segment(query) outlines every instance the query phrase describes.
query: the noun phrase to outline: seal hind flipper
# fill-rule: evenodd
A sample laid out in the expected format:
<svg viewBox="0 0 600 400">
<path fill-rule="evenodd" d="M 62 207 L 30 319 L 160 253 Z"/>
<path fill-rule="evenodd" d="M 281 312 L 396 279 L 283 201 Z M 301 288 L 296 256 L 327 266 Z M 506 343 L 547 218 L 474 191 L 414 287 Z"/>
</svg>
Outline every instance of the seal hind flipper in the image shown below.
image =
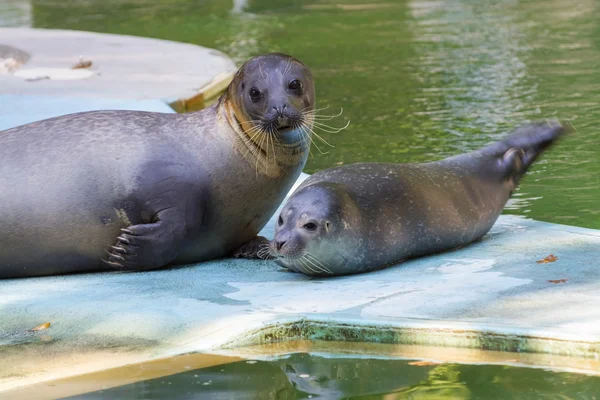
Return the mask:
<svg viewBox="0 0 600 400">
<path fill-rule="evenodd" d="M 557 121 L 550 121 L 548 122 L 534 123 L 522 126 L 516 129 L 505 139 L 486 147 L 481 150 L 483 153 L 498 157 L 505 157 L 506 153 L 513 149 L 521 149 L 524 153 L 522 157 L 523 166 L 521 170 L 521 174 L 525 173 L 528 168 L 537 158 L 541 154 L 557 140 L 563 135 L 572 130 L 566 125 Z"/>
<path fill-rule="evenodd" d="M 528 124 L 517 128 L 506 138 L 483 148 L 475 152 L 483 155 L 489 157 L 496 159 L 497 170 L 503 179 L 510 182 L 515 187 L 531 165 L 542 153 L 559 139 L 563 135 L 571 131 L 570 127 L 557 121 L 550 121 Z M 483 169 L 484 173 L 489 173 L 489 170 Z"/>
</svg>

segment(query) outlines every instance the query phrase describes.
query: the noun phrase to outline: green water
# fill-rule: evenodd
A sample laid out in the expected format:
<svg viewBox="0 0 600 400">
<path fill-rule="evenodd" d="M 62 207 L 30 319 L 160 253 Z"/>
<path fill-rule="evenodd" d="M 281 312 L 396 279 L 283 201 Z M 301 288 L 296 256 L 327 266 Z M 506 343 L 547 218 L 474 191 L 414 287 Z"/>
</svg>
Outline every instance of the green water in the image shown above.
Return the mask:
<svg viewBox="0 0 600 400">
<path fill-rule="evenodd" d="M 305 171 L 312 172 L 339 164 L 366 161 L 419 162 L 434 160 L 474 149 L 500 137 L 512 127 L 527 121 L 555 117 L 571 120 L 579 132 L 562 142 L 533 167 L 505 211 L 547 221 L 600 229 L 600 130 L 596 127 L 600 116 L 600 3 L 594 0 L 568 1 L 509 0 L 505 1 L 471 0 L 372 2 L 365 0 L 238 0 L 234 2 L 222 0 L 32 0 L 31 19 L 35 27 L 75 29 L 137 35 L 194 43 L 219 49 L 232 56 L 239 63 L 254 55 L 276 50 L 291 54 L 306 62 L 315 74 L 319 107 L 328 105 L 333 112 L 343 106 L 344 114 L 332 123 L 341 126 L 350 118 L 350 128 L 338 134 L 322 134 L 335 148 L 322 145 L 324 156 L 314 149 Z M 0 22 L 10 26 L 10 18 L 2 19 L 0 6 Z M 178 62 L 165 56 L 165 63 Z"/>
<path fill-rule="evenodd" d="M 303 354 L 293 354 L 287 357 L 273 361 L 244 361 L 197 370 L 190 370 L 182 373 L 73 397 L 70 399 L 170 399 L 174 400 L 193 399 L 304 399 L 313 398 L 336 399 L 480 399 L 484 400 L 501 399 L 597 399 L 600 394 L 600 377 L 554 372 L 537 369 L 491 365 L 472 365 L 444 364 L 424 366 L 413 366 L 406 360 L 355 358 L 334 358 Z"/>
</svg>

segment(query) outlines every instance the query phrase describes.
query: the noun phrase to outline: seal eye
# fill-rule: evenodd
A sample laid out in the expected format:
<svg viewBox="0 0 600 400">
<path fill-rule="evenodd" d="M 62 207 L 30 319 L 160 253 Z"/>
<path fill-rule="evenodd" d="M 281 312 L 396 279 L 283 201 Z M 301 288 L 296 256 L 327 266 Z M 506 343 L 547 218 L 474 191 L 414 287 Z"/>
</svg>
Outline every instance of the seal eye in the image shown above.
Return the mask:
<svg viewBox="0 0 600 400">
<path fill-rule="evenodd" d="M 279 216 L 278 220 L 278 224 L 279 226 L 283 225 L 283 220 L 281 216 Z"/>
<path fill-rule="evenodd" d="M 297 80 L 292 80 L 288 85 L 288 87 L 290 90 L 299 94 L 302 93 L 303 86 L 301 81 Z"/>
<path fill-rule="evenodd" d="M 260 92 L 257 88 L 253 87 L 252 87 L 249 92 L 250 98 L 251 98 L 253 102 L 255 102 L 259 101 L 261 97 L 261 93 Z"/>
<path fill-rule="evenodd" d="M 303 226 L 306 230 L 311 231 L 315 231 L 317 229 L 317 225 L 314 223 L 310 222 L 308 223 L 307 223 Z"/>
</svg>

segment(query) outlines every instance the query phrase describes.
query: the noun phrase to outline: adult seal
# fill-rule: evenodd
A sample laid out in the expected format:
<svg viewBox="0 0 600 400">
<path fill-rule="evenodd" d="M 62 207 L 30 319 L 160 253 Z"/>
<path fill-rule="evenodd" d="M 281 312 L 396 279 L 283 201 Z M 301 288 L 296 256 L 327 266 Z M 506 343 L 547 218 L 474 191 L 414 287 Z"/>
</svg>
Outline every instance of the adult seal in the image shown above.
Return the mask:
<svg viewBox="0 0 600 400">
<path fill-rule="evenodd" d="M 0 132 L 0 278 L 10 278 L 108 270 L 149 270 L 172 264 L 192 263 L 226 256 L 241 246 L 252 249 L 257 234 L 275 211 L 299 175 L 307 159 L 315 98 L 313 79 L 308 68 L 299 60 L 283 54 L 269 54 L 248 60 L 239 70 L 223 96 L 210 108 L 190 114 L 169 114 L 131 111 L 101 111 L 78 113 L 40 121 Z"/>
<path fill-rule="evenodd" d="M 322 171 L 311 176 L 296 190 L 283 207 L 277 222 L 275 236 L 269 251 L 281 264 L 291 270 L 309 275 L 345 275 L 377 270 L 409 258 L 461 247 L 479 239 L 489 231 L 524 174 L 537 157 L 567 130 L 560 123 L 542 123 L 520 127 L 510 137 L 476 151 L 435 162 L 419 164 L 368 163 L 348 165 Z"/>
</svg>

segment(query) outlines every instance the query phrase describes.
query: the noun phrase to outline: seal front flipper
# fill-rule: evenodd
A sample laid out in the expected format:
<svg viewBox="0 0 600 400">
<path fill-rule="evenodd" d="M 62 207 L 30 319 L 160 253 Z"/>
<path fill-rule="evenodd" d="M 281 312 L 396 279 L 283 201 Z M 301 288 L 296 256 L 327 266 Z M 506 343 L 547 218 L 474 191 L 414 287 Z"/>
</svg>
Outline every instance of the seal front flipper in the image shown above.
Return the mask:
<svg viewBox="0 0 600 400">
<path fill-rule="evenodd" d="M 264 237 L 260 236 L 256 236 L 256 237 L 249 241 L 233 252 L 232 256 L 235 258 L 258 259 L 267 259 L 271 258 L 269 250 L 270 241 Z"/>
<path fill-rule="evenodd" d="M 139 192 L 126 202 L 134 204 L 121 208 L 121 219 L 126 227 L 120 230 L 120 233 L 108 247 L 105 262 L 115 268 L 130 270 L 148 270 L 163 267 L 174 261 L 187 241 L 201 239 L 200 231 L 202 227 L 207 195 L 206 187 L 202 182 L 202 177 L 198 175 L 188 179 L 184 171 L 173 171 L 173 166 L 166 167 L 155 164 L 150 170 L 153 174 L 139 185 L 145 190 Z"/>
<path fill-rule="evenodd" d="M 159 220 L 158 222 L 146 224 L 134 225 L 121 230 L 121 234 L 117 239 L 117 243 L 109 248 L 106 263 L 116 268 L 120 268 L 136 270 L 146 270 L 159 268 L 166 265 L 175 259 L 179 248 L 179 244 L 184 237 L 184 225 L 180 223 Z"/>
</svg>

